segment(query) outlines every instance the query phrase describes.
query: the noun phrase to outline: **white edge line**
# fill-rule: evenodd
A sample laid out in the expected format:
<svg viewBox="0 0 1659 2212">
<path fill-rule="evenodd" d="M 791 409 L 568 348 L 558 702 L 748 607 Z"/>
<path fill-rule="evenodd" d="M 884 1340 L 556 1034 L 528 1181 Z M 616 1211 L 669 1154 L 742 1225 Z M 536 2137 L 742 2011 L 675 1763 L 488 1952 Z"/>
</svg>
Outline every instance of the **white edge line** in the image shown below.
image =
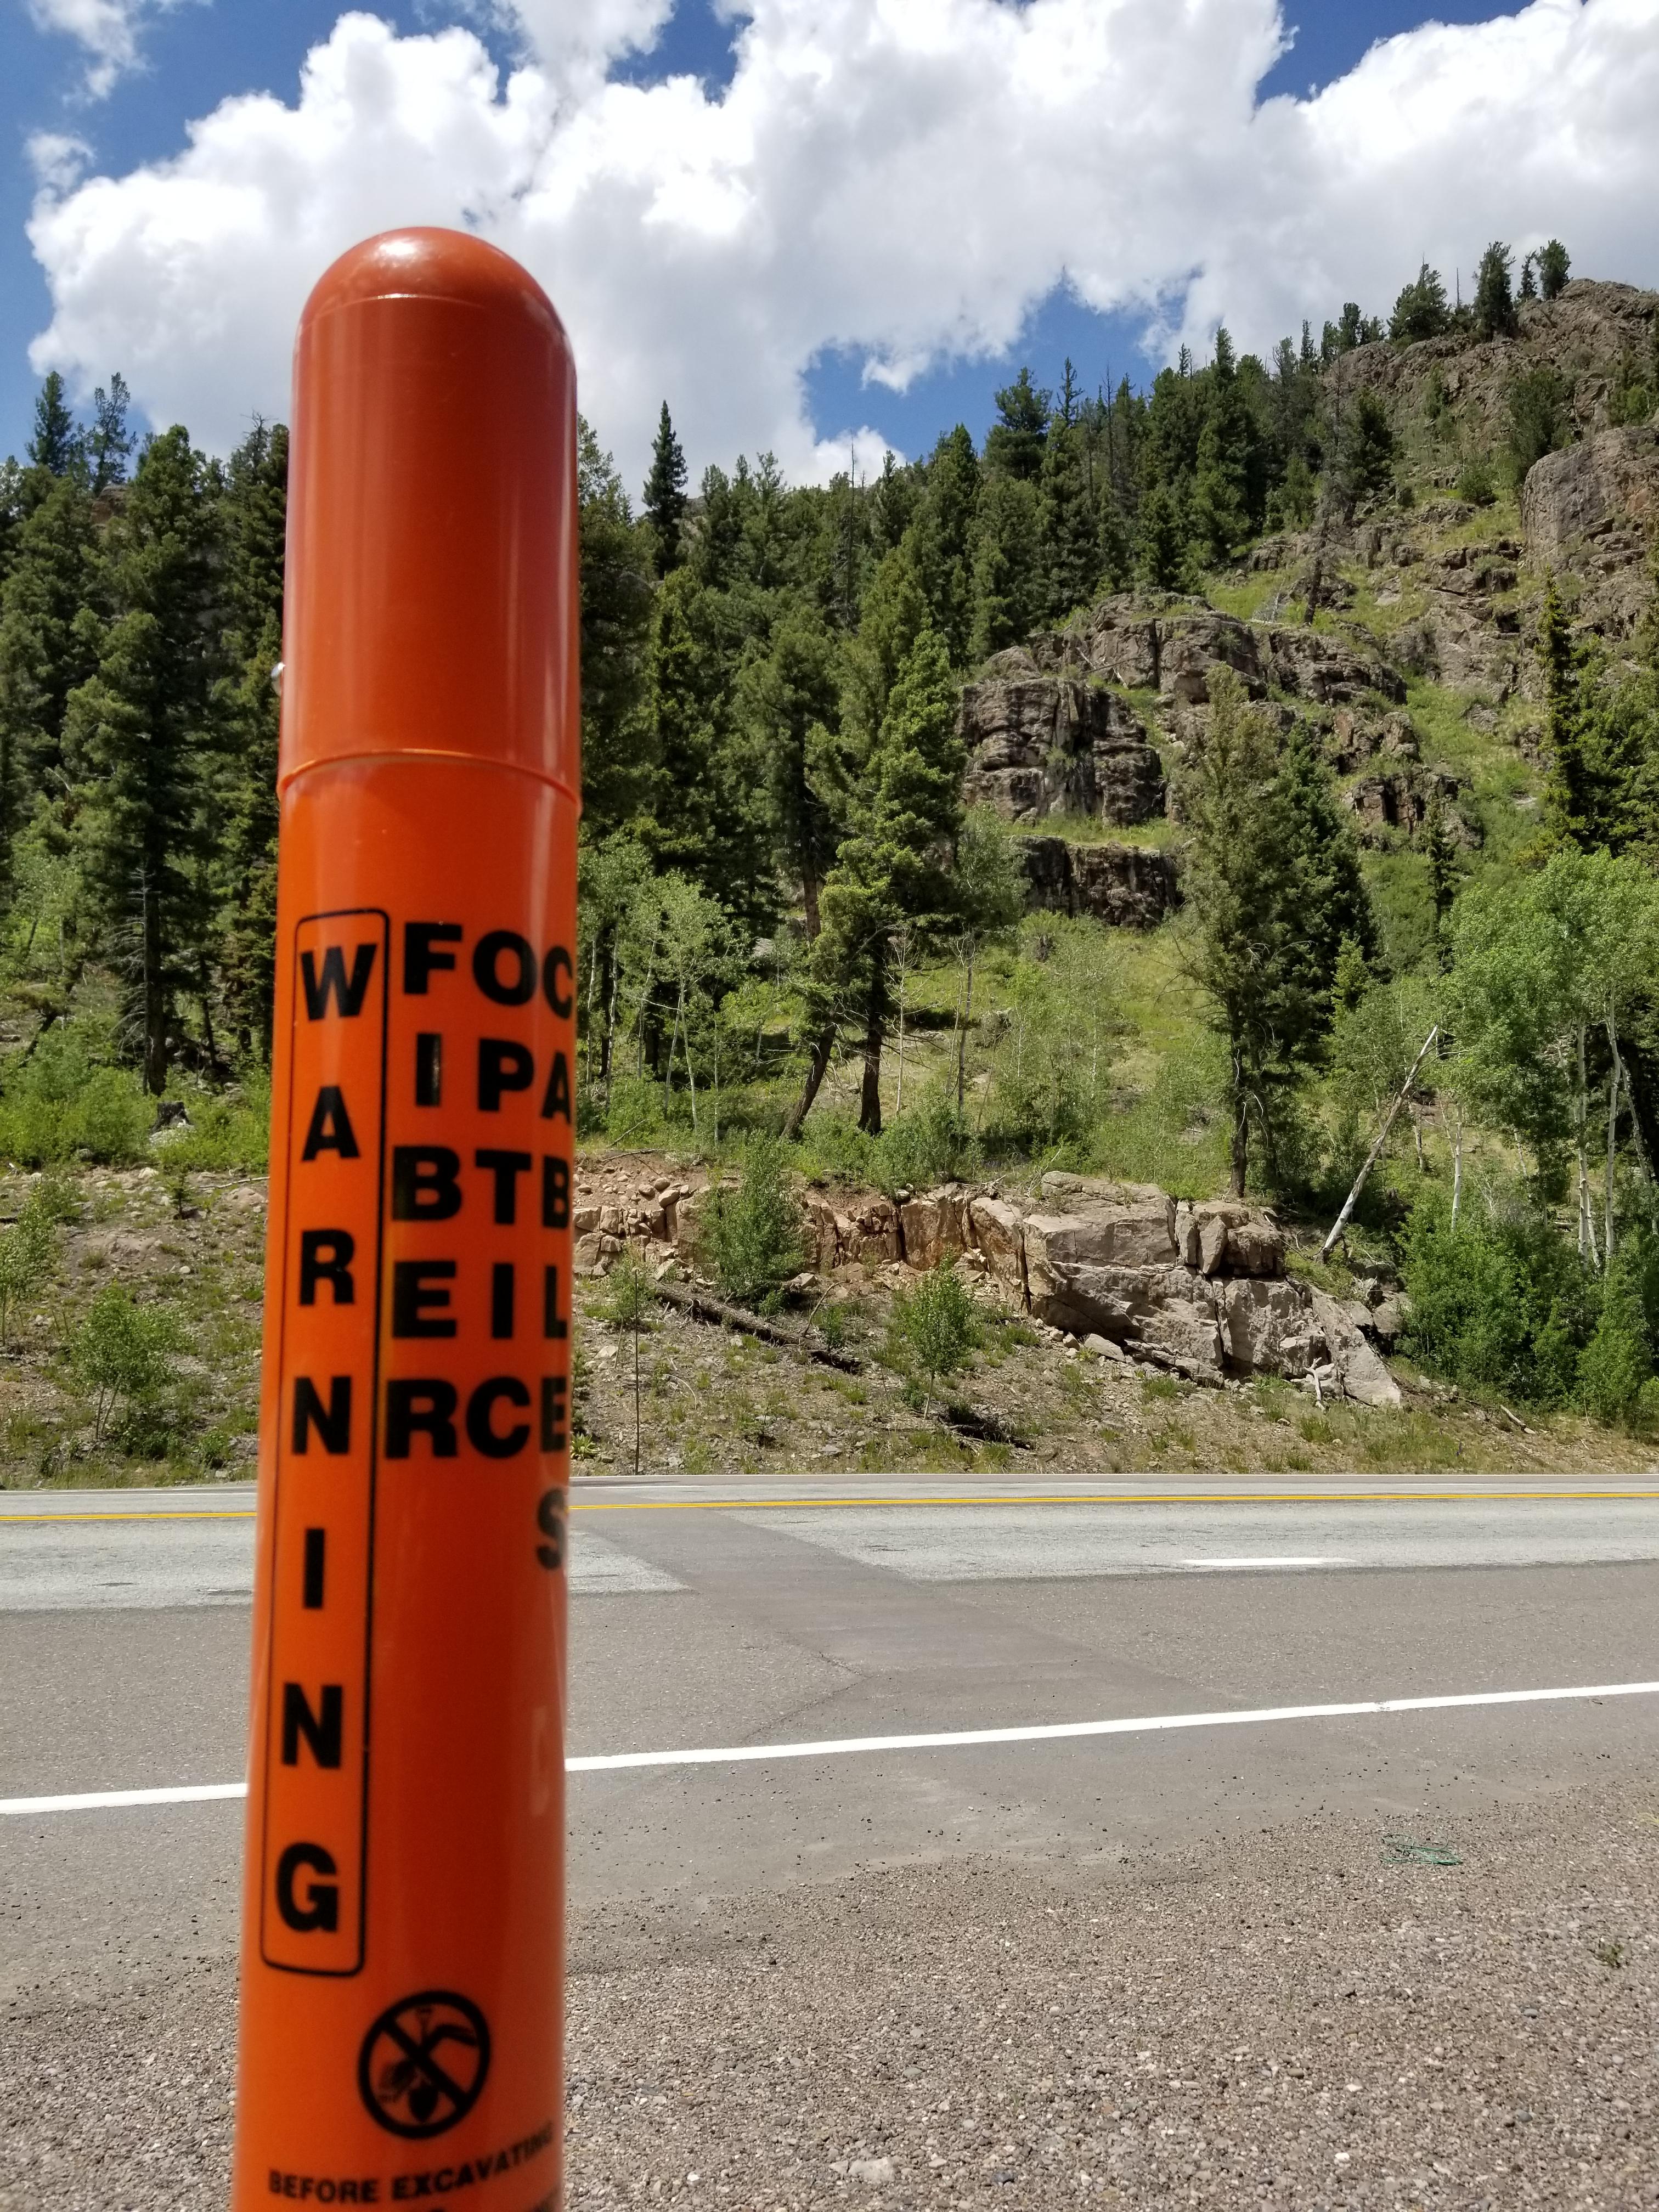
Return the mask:
<svg viewBox="0 0 1659 2212">
<path fill-rule="evenodd" d="M 1185 1570 L 1218 1571 L 1308 1569 L 1354 1565 L 1356 1561 L 1346 1555 L 1289 1555 L 1282 1556 L 1247 1556 L 1213 1558 L 1186 1558 L 1180 1563 Z"/>
<path fill-rule="evenodd" d="M 1505 1691 L 1114 1719 L 945 1733 L 922 1733 L 789 1743 L 580 1756 L 565 1760 L 567 1773 L 758 1762 L 1169 1732 L 1188 1729 L 1509 1705 L 1659 1695 L 1659 1681 Z M 239 1799 L 248 1794 L 245 1782 L 0 1799 L 0 1816 L 21 1816 Z"/>
</svg>

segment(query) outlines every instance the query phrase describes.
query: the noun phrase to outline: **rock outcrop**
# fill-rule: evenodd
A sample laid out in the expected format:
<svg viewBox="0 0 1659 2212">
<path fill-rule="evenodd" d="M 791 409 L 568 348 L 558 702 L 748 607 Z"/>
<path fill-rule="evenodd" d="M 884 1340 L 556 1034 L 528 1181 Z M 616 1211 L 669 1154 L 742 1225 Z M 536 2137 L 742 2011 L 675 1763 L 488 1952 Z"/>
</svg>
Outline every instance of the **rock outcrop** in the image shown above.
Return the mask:
<svg viewBox="0 0 1659 2212">
<path fill-rule="evenodd" d="M 1370 694 L 1403 702 L 1406 687 L 1399 673 L 1382 656 L 1362 642 L 1294 625 L 1249 623 L 1191 600 L 1171 599 L 1152 611 L 1131 597 L 1121 595 L 1102 601 L 1080 629 L 1066 633 L 1060 640 L 1034 641 L 1044 661 L 1076 661 L 1097 675 L 1130 689 L 1149 689 L 1175 708 L 1207 705 L 1212 675 L 1220 667 L 1231 670 L 1249 698 L 1263 698 L 1270 688 L 1317 704 L 1353 704 Z"/>
<path fill-rule="evenodd" d="M 1468 848 L 1481 842 L 1481 832 L 1456 806 L 1464 786 L 1452 771 L 1413 765 L 1358 778 L 1345 793 L 1346 804 L 1357 817 L 1362 842 L 1375 844 L 1385 842 L 1384 832 L 1393 830 L 1414 836 L 1426 822 L 1433 798 L 1439 795 L 1448 829 L 1457 842 Z"/>
<path fill-rule="evenodd" d="M 923 1192 L 846 1196 L 809 1188 L 804 1205 L 806 1253 L 817 1273 L 851 1266 L 889 1274 L 956 1260 L 1006 1304 L 1108 1352 L 1211 1384 L 1261 1375 L 1316 1380 L 1320 1389 L 1373 1406 L 1398 1405 L 1401 1394 L 1370 1340 L 1383 1335 L 1383 1322 L 1285 1274 L 1285 1237 L 1269 1212 L 1236 1200 L 1179 1203 L 1158 1188 L 1051 1172 L 1042 1178 L 1036 1202 L 1022 1207 L 1003 1194 L 952 1182 Z M 693 1182 L 659 1176 L 630 1189 L 625 1164 L 605 1163 L 595 1172 L 579 1168 L 576 1214 L 578 1273 L 602 1272 L 628 1243 L 663 1264 L 693 1248 L 698 1188 Z"/>
<path fill-rule="evenodd" d="M 1028 904 L 1032 909 L 1091 916 L 1113 925 L 1143 929 L 1156 927 L 1180 902 L 1177 865 L 1171 852 L 1115 843 L 1087 846 L 1047 835 L 1021 840 L 1020 854 L 1026 872 Z"/>
<path fill-rule="evenodd" d="M 1166 785 L 1162 763 L 1131 703 L 1116 692 L 1078 677 L 1042 675 L 1029 655 L 1016 648 L 997 657 L 982 679 L 963 688 L 959 727 L 969 756 L 963 790 L 969 803 L 988 804 L 1015 823 L 1035 823 L 1061 811 L 1096 817 L 1115 826 L 1131 826 L 1163 813 Z"/>
<path fill-rule="evenodd" d="M 1644 556 L 1650 534 L 1659 521 L 1659 423 L 1605 430 L 1539 460 L 1528 472 L 1522 489 L 1522 513 L 1528 553 L 1535 562 L 1573 569 L 1588 586 L 1581 616 L 1611 638 L 1623 638 L 1636 628 L 1650 600 Z"/>
</svg>

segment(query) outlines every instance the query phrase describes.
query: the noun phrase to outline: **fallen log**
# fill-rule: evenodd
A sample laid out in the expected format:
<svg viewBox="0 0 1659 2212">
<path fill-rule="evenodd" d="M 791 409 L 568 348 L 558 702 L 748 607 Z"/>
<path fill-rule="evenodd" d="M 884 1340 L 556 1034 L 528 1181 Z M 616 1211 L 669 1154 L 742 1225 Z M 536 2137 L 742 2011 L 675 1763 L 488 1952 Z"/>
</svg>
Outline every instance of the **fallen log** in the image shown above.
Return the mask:
<svg viewBox="0 0 1659 2212">
<path fill-rule="evenodd" d="M 655 1296 L 696 1320 L 722 1324 L 787 1351 L 798 1358 L 824 1364 L 846 1373 L 861 1373 L 864 1363 L 855 1356 L 811 1340 L 804 1333 L 727 1303 L 693 1287 L 665 1280 L 653 1285 Z"/>
</svg>

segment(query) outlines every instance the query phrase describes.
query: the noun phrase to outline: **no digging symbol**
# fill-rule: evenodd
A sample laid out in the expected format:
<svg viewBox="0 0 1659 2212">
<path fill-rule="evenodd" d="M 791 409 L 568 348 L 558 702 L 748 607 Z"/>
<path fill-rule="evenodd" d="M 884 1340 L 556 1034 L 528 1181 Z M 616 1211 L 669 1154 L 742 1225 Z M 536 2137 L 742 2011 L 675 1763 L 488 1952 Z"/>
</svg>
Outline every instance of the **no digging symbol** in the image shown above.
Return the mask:
<svg viewBox="0 0 1659 2212">
<path fill-rule="evenodd" d="M 405 2139 L 435 2136 L 460 2122 L 472 2108 L 483 2087 L 490 2060 L 490 2038 L 484 2015 L 470 2000 L 452 1991 L 427 1990 L 389 2006 L 371 2026 L 362 2046 L 358 2067 L 359 2090 L 369 2114 L 385 2129 Z"/>
</svg>

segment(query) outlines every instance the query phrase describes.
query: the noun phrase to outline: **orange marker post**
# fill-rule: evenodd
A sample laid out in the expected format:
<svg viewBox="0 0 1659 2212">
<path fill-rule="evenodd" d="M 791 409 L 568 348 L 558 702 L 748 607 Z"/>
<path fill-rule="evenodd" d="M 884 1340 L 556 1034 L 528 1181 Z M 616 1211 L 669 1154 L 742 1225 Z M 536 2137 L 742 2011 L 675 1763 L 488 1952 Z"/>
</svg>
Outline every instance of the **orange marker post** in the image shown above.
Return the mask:
<svg viewBox="0 0 1659 2212">
<path fill-rule="evenodd" d="M 234 2206 L 464 2202 L 471 2212 L 534 2212 L 560 2202 L 564 1656 L 579 733 L 574 372 L 563 330 L 541 289 L 506 255 L 459 233 L 417 229 L 372 239 L 333 264 L 307 301 L 296 343 L 283 693 L 271 1173 Z"/>
</svg>

